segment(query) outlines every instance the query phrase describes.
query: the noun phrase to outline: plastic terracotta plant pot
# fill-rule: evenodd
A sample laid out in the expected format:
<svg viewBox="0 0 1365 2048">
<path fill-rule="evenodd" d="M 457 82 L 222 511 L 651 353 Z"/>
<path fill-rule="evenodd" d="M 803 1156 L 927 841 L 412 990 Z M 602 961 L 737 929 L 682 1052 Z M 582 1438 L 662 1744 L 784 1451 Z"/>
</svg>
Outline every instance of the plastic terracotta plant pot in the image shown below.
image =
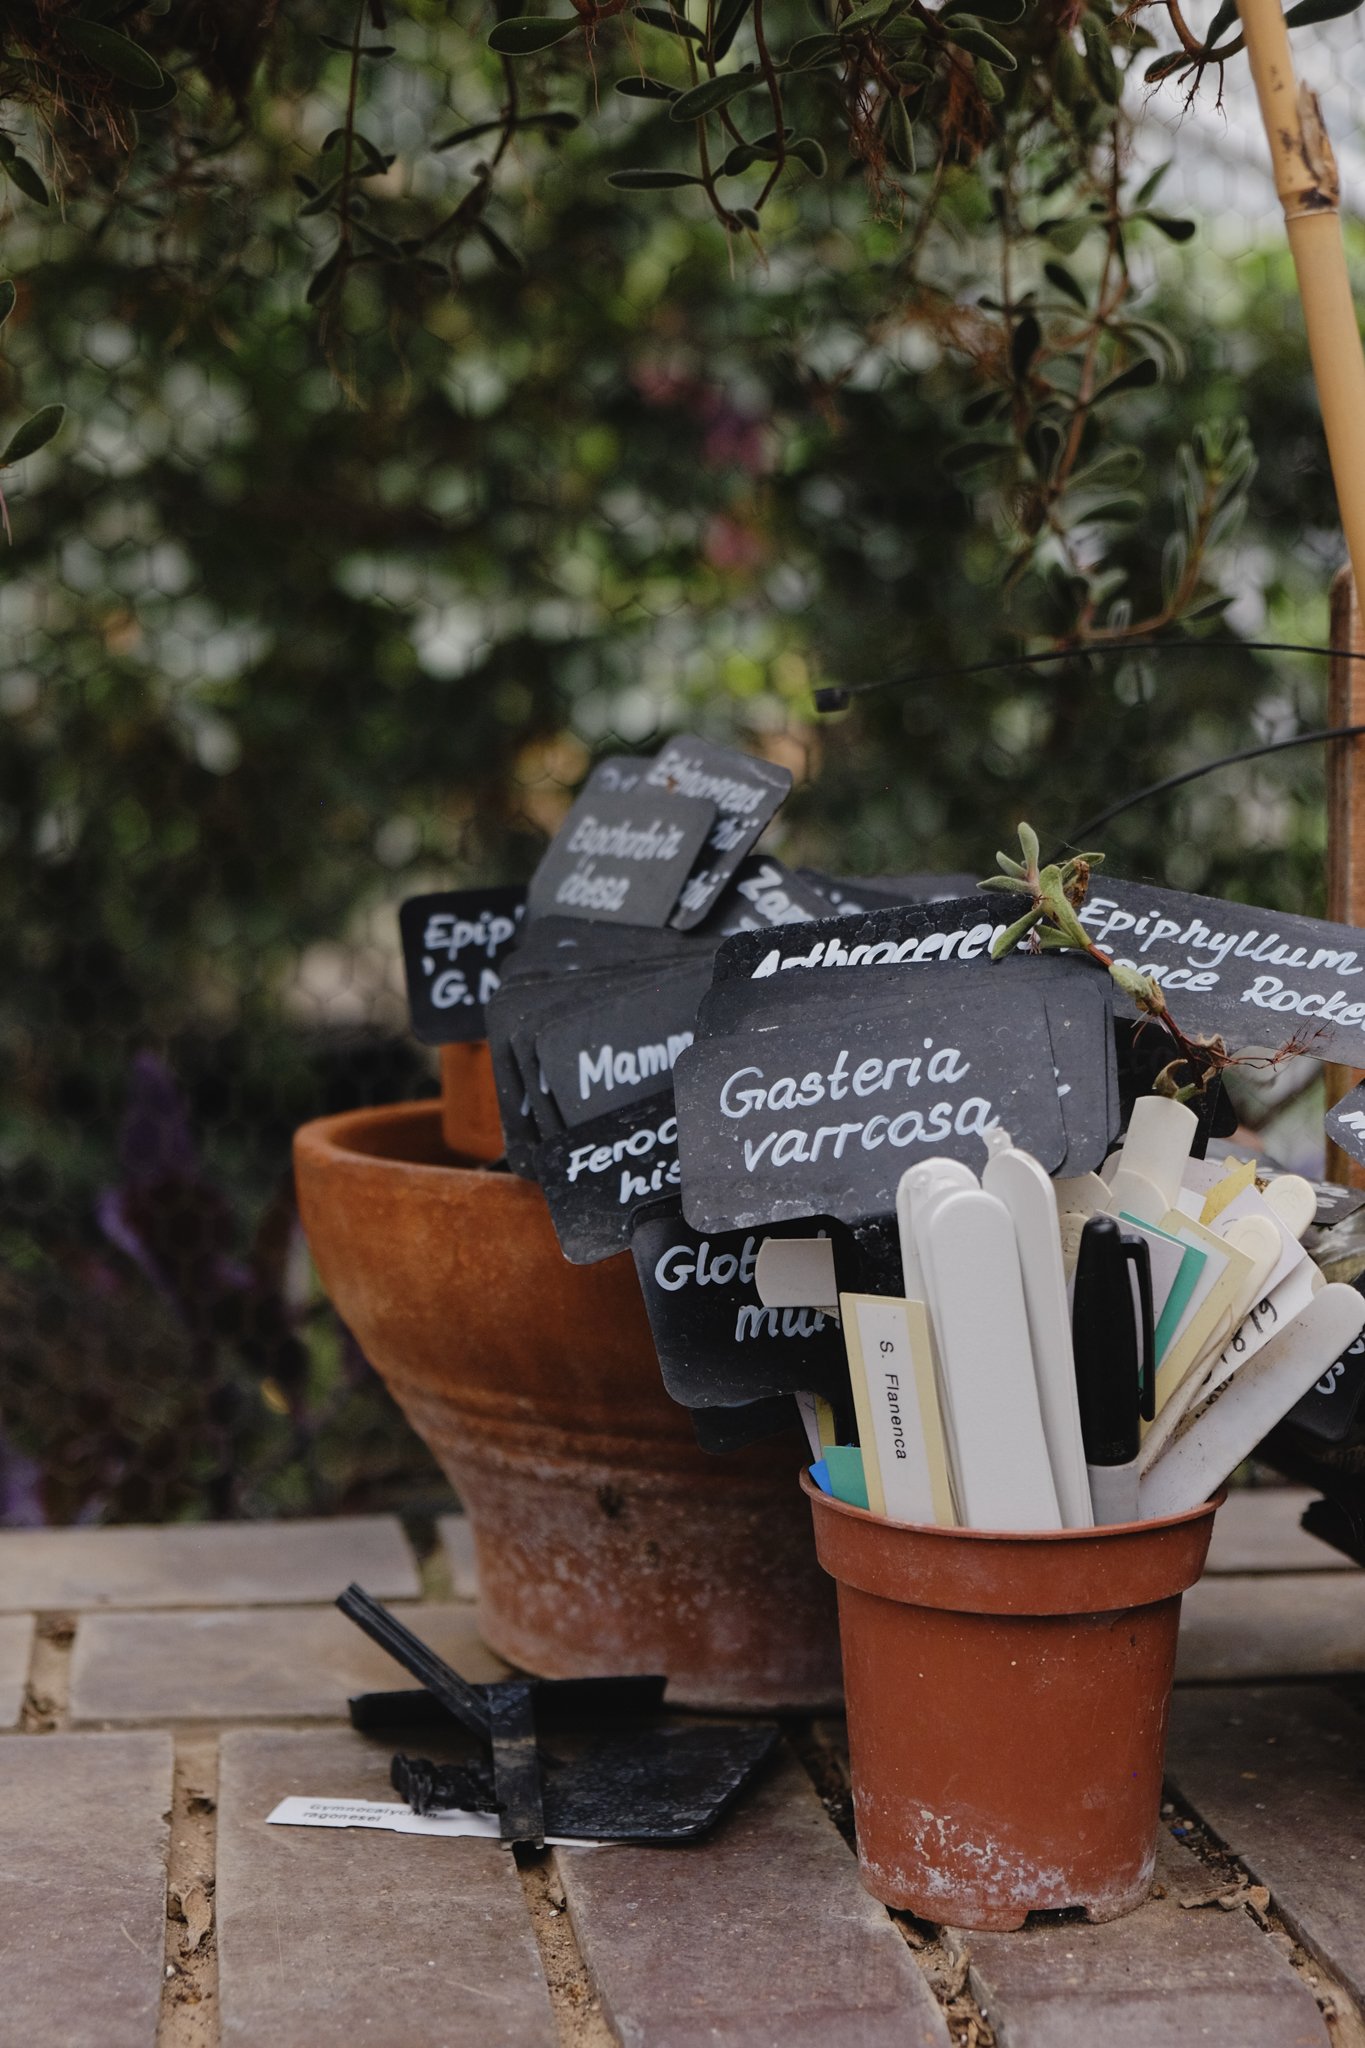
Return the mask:
<svg viewBox="0 0 1365 2048">
<path fill-rule="evenodd" d="M 687 1413 L 665 1394 L 630 1253 L 584 1268 L 563 1260 L 538 1186 L 505 1173 L 481 1171 L 442 1138 L 442 1105 L 432 1102 L 354 1112 L 309 1123 L 295 1137 L 296 1182 L 304 1227 L 323 1283 L 343 1319 L 459 1492 L 472 1524 L 480 1577 L 479 1624 L 486 1641 L 516 1667 L 548 1677 L 664 1672 L 678 1703 L 719 1708 L 825 1707 L 841 1700 L 835 1592 L 817 1562 L 807 1513 L 793 1480 L 810 1453 L 798 1429 L 722 1459 L 698 1449 Z M 446 1136 L 459 1135 L 454 1079 L 473 1101 L 467 1128 L 478 1131 L 478 1060 L 465 1056 L 447 1077 Z"/>
<path fill-rule="evenodd" d="M 802 1477 L 813 1507 L 819 1558 L 837 1582 L 859 1860 L 863 1885 L 885 1904 L 968 1929 L 1016 1930 L 1032 1910 L 1082 1906 L 1091 1921 L 1114 1919 L 1143 1902 L 1152 1876 L 1181 1595 L 1201 1574 L 1220 1497 L 1179 1517 L 1100 1529 L 1014 1534 L 905 1525 L 834 1501 Z"/>
</svg>

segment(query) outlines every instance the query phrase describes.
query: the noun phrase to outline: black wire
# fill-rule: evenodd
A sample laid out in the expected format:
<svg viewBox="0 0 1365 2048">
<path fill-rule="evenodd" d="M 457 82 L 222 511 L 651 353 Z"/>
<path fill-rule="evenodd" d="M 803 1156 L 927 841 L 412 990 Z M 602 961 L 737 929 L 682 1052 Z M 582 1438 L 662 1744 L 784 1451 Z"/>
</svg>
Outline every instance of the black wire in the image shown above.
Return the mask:
<svg viewBox="0 0 1365 2048">
<path fill-rule="evenodd" d="M 1116 803 L 1074 830 L 1063 845 L 1075 848 L 1115 817 L 1147 799 L 1206 775 L 1226 766 L 1298 746 L 1365 735 L 1365 723 L 1346 726 L 1300 734 L 1219 757 L 1198 767 L 1170 776 Z M 1049 858 L 1056 862 L 1063 848 Z"/>
<path fill-rule="evenodd" d="M 1085 646 L 1038 654 L 1016 656 L 880 679 L 876 681 L 826 687 L 815 691 L 816 712 L 828 713 L 846 708 L 852 698 L 878 690 L 946 680 L 1022 666 L 1040 665 L 1098 654 L 1154 651 L 1169 652 L 1200 652 L 1212 649 L 1263 652 L 1294 652 L 1365 660 L 1365 650 L 1294 643 L 1274 643 L 1226 639 L 1188 640 L 1091 642 Z"/>
</svg>

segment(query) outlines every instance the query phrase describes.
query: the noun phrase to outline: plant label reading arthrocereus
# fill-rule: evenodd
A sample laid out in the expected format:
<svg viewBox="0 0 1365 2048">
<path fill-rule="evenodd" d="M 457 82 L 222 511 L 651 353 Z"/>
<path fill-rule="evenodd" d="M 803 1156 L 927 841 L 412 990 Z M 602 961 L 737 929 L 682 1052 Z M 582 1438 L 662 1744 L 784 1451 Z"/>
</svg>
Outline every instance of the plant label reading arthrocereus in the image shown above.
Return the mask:
<svg viewBox="0 0 1365 2048">
<path fill-rule="evenodd" d="M 712 801 L 718 812 L 693 871 L 689 875 L 670 923 L 681 931 L 693 928 L 709 914 L 724 888 L 789 793 L 793 779 L 788 769 L 691 736 L 682 736 L 668 743 L 645 770 L 642 788 Z"/>
<path fill-rule="evenodd" d="M 760 1303 L 753 1276 L 757 1257 L 765 1237 L 807 1237 L 828 1233 L 834 1241 L 836 1269 L 845 1281 L 857 1272 L 857 1252 L 846 1229 L 826 1217 L 764 1230 L 706 1235 L 693 1230 L 679 1215 L 637 1222 L 631 1245 L 666 1389 L 674 1399 L 689 1407 L 731 1406 L 806 1390 L 838 1403 L 848 1401 L 848 1374 L 843 1337 L 836 1319 L 811 1308 L 771 1308 Z"/>
<path fill-rule="evenodd" d="M 660 927 L 666 923 L 718 812 L 713 802 L 645 788 L 611 789 L 590 783 L 574 804 L 532 878 L 528 894 L 528 915 L 533 918 L 555 913 L 589 920 Z"/>
<path fill-rule="evenodd" d="M 519 885 L 422 895 L 408 899 L 400 908 L 400 928 L 412 1029 L 420 1042 L 431 1045 L 485 1038 L 485 1007 L 500 985 L 499 965 L 514 941 L 525 913 L 526 889 Z"/>
<path fill-rule="evenodd" d="M 573 1264 L 591 1264 L 616 1253 L 630 1245 L 633 1212 L 644 1204 L 677 1192 L 681 1181 L 677 1144 L 678 1127 L 671 1088 L 644 1101 L 611 1111 L 537 1146 L 532 1159 L 564 1257 Z"/>
<path fill-rule="evenodd" d="M 1118 961 L 1155 978 L 1169 997 L 1171 1011 L 1187 1034 L 1219 1032 L 1232 1049 L 1247 1045 L 1277 1046 L 1291 1037 L 1312 1057 L 1365 1066 L 1365 933 L 1353 927 L 1108 878 L 1095 876 L 1079 918 L 1095 942 Z M 1137 1013 L 1120 991 L 1115 1000 L 1121 1014 Z"/>
<path fill-rule="evenodd" d="M 849 1221 L 894 1210 L 898 1180 L 907 1167 L 929 1156 L 952 1156 L 977 1169 L 985 1163 L 984 1133 L 999 1124 L 1051 1174 L 1061 1164 L 1066 1145 L 1045 1008 L 1040 997 L 1019 989 L 1005 1006 L 989 1003 L 977 989 L 961 1001 L 945 989 L 938 999 L 908 1006 L 893 992 L 889 1005 L 867 997 L 844 1008 L 819 1005 L 807 1022 L 782 1022 L 734 1036 L 701 1040 L 681 1056 L 674 1071 L 686 1217 L 700 1231 L 735 1229 L 821 1213 Z"/>
</svg>

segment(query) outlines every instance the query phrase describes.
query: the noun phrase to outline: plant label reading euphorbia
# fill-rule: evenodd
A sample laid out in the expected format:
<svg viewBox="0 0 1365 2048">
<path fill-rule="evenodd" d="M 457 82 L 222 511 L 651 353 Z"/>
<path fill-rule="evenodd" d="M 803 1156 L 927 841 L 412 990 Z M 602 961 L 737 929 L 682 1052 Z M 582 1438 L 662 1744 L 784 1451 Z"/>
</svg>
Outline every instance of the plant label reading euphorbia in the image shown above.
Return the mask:
<svg viewBox="0 0 1365 2048">
<path fill-rule="evenodd" d="M 677 1147 L 677 1124 L 672 1089 L 666 1088 L 645 1101 L 615 1109 L 535 1147 L 533 1162 L 564 1257 L 572 1264 L 590 1264 L 619 1252 L 630 1244 L 634 1210 L 679 1190 L 680 1176 Z"/>
<path fill-rule="evenodd" d="M 749 853 L 791 789 L 793 777 L 788 769 L 691 736 L 682 736 L 668 743 L 654 760 L 644 765 L 643 790 L 667 790 L 682 796 L 710 800 L 718 812 L 693 871 L 689 875 L 670 923 L 681 931 L 693 928 L 709 914 L 730 878 Z"/>
<path fill-rule="evenodd" d="M 779 1395 L 808 1391 L 845 1404 L 850 1396 L 844 1341 L 836 1319 L 813 1308 L 765 1308 L 756 1291 L 754 1269 L 764 1237 L 831 1235 L 835 1245 L 836 1269 L 846 1283 L 857 1271 L 857 1252 L 845 1228 L 825 1217 L 765 1230 L 704 1235 L 676 1215 L 637 1222 L 631 1245 L 666 1389 L 674 1399 L 689 1407 L 733 1406 Z"/>
<path fill-rule="evenodd" d="M 486 1036 L 485 1007 L 500 985 L 499 964 L 513 944 L 525 913 L 526 889 L 521 885 L 415 896 L 401 906 L 399 918 L 412 1030 L 420 1042 L 431 1045 L 476 1040 Z"/>
<path fill-rule="evenodd" d="M 667 921 L 718 812 L 711 800 L 673 795 L 669 790 L 604 788 L 590 783 L 574 804 L 543 857 L 528 888 L 529 917 L 558 914 L 596 921 L 662 927 Z"/>
<path fill-rule="evenodd" d="M 1064 1158 L 1065 1141 L 1047 1019 L 1041 998 L 1019 987 L 1004 1004 L 988 1003 L 977 989 L 962 1000 L 945 987 L 936 999 L 909 1005 L 893 990 L 889 1004 L 864 991 L 846 1006 L 818 1005 L 806 1021 L 785 1021 L 730 1037 L 701 1040 L 681 1056 L 674 1070 L 685 1215 L 699 1231 L 733 1229 L 823 1213 L 849 1221 L 893 1210 L 900 1174 L 919 1159 L 947 1155 L 979 1169 L 986 1162 L 985 1132 L 1000 1125 L 1052 1173 Z M 1105 1055 L 1097 1040 L 1092 1053 L 1098 1066 Z"/>
</svg>

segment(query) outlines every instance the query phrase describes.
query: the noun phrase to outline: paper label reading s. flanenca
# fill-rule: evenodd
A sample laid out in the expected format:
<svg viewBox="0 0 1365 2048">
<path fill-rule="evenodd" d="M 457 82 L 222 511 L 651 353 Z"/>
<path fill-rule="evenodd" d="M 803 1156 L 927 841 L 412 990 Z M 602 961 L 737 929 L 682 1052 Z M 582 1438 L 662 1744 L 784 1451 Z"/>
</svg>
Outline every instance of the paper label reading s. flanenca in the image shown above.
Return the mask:
<svg viewBox="0 0 1365 2048">
<path fill-rule="evenodd" d="M 856 1315 L 878 1461 L 882 1477 L 886 1514 L 892 1519 L 923 1524 L 935 1521 L 932 1481 L 920 1419 L 913 1355 L 905 1307 L 900 1300 L 871 1301 L 859 1300 Z"/>
</svg>

